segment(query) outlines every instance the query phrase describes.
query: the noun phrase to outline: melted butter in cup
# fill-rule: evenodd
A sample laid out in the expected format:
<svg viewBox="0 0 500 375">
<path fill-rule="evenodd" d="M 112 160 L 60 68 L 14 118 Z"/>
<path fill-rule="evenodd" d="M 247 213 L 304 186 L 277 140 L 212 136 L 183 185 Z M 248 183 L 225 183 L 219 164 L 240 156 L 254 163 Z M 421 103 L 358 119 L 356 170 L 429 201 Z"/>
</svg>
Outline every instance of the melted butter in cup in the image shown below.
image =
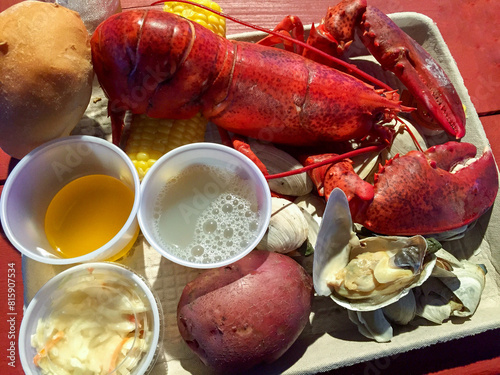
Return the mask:
<svg viewBox="0 0 500 375">
<path fill-rule="evenodd" d="M 120 148 L 105 140 L 89 136 L 71 136 L 49 142 L 32 151 L 22 159 L 9 175 L 0 198 L 0 218 L 5 232 L 11 243 L 23 254 L 30 258 L 43 263 L 65 265 L 95 261 L 114 260 L 121 258 L 131 249 L 139 233 L 137 214 L 140 198 L 140 181 L 134 166 L 128 157 Z"/>
</svg>

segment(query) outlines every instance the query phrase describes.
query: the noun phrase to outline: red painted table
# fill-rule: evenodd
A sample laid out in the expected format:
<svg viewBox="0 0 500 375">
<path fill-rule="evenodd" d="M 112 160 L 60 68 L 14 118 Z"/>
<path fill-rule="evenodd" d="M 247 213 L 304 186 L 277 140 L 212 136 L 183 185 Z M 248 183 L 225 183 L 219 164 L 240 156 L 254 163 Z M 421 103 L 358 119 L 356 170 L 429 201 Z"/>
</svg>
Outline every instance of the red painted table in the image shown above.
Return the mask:
<svg viewBox="0 0 500 375">
<path fill-rule="evenodd" d="M 487 0 L 442 0 L 438 1 L 426 0 L 397 1 L 393 0 L 371 0 L 370 4 L 378 7 L 386 13 L 413 11 L 427 15 L 435 21 L 457 64 L 493 149 L 496 159 L 500 160 L 500 67 L 500 28 L 496 19 L 500 11 L 500 2 Z M 331 374 L 347 374 L 356 373 L 375 374 L 428 373 L 442 370 L 441 374 L 500 374 L 500 328 L 482 334 L 409 352 L 395 357 L 384 358 L 334 371 Z M 0 374 L 23 374 L 18 358 L 9 358 L 11 354 L 17 354 L 17 349 L 10 344 L 16 340 L 22 315 L 23 291 L 20 254 L 9 244 L 2 232 L 0 242 L 0 281 Z M 334 2 L 323 0 L 305 0 L 272 1 L 258 0 L 251 2 L 239 0 L 218 0 L 225 12 L 243 20 L 271 29 L 287 14 L 299 15 L 304 24 L 317 23 L 323 17 L 327 7 Z M 0 150 L 0 194 L 9 170 L 15 162 Z M 228 21 L 227 35 L 250 31 L 245 27 Z M 152 1 L 144 0 L 122 0 L 122 8 L 147 5 Z M 1 0 L 0 11 L 19 1 L 15 0 Z M 9 366 L 9 362 L 14 363 L 14 367 Z"/>
</svg>

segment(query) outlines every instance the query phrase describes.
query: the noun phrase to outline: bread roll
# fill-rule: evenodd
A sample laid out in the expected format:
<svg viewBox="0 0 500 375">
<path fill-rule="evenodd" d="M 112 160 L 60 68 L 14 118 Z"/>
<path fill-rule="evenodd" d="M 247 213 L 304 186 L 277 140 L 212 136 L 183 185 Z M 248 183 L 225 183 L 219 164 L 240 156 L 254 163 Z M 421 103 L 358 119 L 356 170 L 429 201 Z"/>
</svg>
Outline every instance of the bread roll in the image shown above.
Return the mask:
<svg viewBox="0 0 500 375">
<path fill-rule="evenodd" d="M 17 4 L 0 13 L 0 147 L 12 157 L 21 158 L 33 149 L 45 142 L 69 134 L 81 118 L 89 102 L 92 89 L 93 70 L 91 60 L 90 37 L 78 13 L 55 4 L 32 1 L 26 1 Z"/>
</svg>

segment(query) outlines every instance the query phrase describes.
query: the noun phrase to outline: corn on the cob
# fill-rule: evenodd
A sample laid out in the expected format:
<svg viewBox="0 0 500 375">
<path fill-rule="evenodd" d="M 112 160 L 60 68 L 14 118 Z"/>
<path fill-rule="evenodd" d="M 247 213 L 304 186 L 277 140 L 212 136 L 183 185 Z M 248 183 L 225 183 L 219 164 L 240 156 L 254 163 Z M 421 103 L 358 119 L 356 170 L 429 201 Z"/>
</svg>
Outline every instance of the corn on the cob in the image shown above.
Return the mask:
<svg viewBox="0 0 500 375">
<path fill-rule="evenodd" d="M 132 115 L 131 122 L 125 147 L 125 151 L 132 161 L 138 172 L 141 180 L 153 164 L 165 153 L 177 147 L 190 143 L 203 141 L 208 121 L 200 113 L 192 118 L 184 120 L 160 119 L 153 119 L 143 115 Z M 201 8 L 188 4 L 173 2 L 169 2 L 164 5 L 164 10 L 177 14 L 203 25 L 218 35 L 225 36 L 225 19 Z M 216 10 L 221 11 L 219 5 L 214 2 L 206 0 L 194 0 L 196 2 Z"/>
<path fill-rule="evenodd" d="M 190 143 L 204 141 L 207 120 L 200 114 L 197 115 L 189 119 L 176 120 L 168 119 L 153 119 L 144 115 L 133 115 L 130 127 L 125 151 L 132 161 L 138 171 L 140 179 L 142 179 L 151 166 L 164 154 L 180 146 Z"/>
<path fill-rule="evenodd" d="M 225 37 L 226 31 L 226 22 L 224 17 L 222 17 L 202 8 L 189 4 L 177 2 L 166 2 L 163 9 L 164 11 L 174 13 L 197 23 L 209 29 L 220 36 Z M 220 6 L 215 2 L 208 0 L 190 0 L 196 3 L 203 5 L 217 11 L 221 11 Z"/>
</svg>

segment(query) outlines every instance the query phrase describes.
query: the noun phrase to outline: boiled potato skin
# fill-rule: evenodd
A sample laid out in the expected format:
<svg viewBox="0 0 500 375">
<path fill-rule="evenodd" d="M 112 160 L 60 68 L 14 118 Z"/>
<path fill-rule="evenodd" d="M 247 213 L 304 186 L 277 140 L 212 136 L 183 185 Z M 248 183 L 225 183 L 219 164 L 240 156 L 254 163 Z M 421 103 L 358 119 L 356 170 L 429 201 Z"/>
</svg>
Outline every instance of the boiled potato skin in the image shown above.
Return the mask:
<svg viewBox="0 0 500 375">
<path fill-rule="evenodd" d="M 20 159 L 35 148 L 46 142 L 69 134 L 81 118 L 89 103 L 92 89 L 93 73 L 90 46 L 90 36 L 79 14 L 56 4 L 33 1 L 22 1 L 0 13 L 0 148 L 12 157 Z"/>
<path fill-rule="evenodd" d="M 177 316 L 179 331 L 186 342 L 205 364 L 220 372 L 226 373 L 243 371 L 261 363 L 272 362 L 284 354 L 298 337 L 306 325 L 310 314 L 313 289 L 312 279 L 301 266 L 288 256 L 271 252 L 255 250 L 244 258 L 226 267 L 206 271 L 193 281 L 186 285 L 178 305 Z"/>
</svg>

